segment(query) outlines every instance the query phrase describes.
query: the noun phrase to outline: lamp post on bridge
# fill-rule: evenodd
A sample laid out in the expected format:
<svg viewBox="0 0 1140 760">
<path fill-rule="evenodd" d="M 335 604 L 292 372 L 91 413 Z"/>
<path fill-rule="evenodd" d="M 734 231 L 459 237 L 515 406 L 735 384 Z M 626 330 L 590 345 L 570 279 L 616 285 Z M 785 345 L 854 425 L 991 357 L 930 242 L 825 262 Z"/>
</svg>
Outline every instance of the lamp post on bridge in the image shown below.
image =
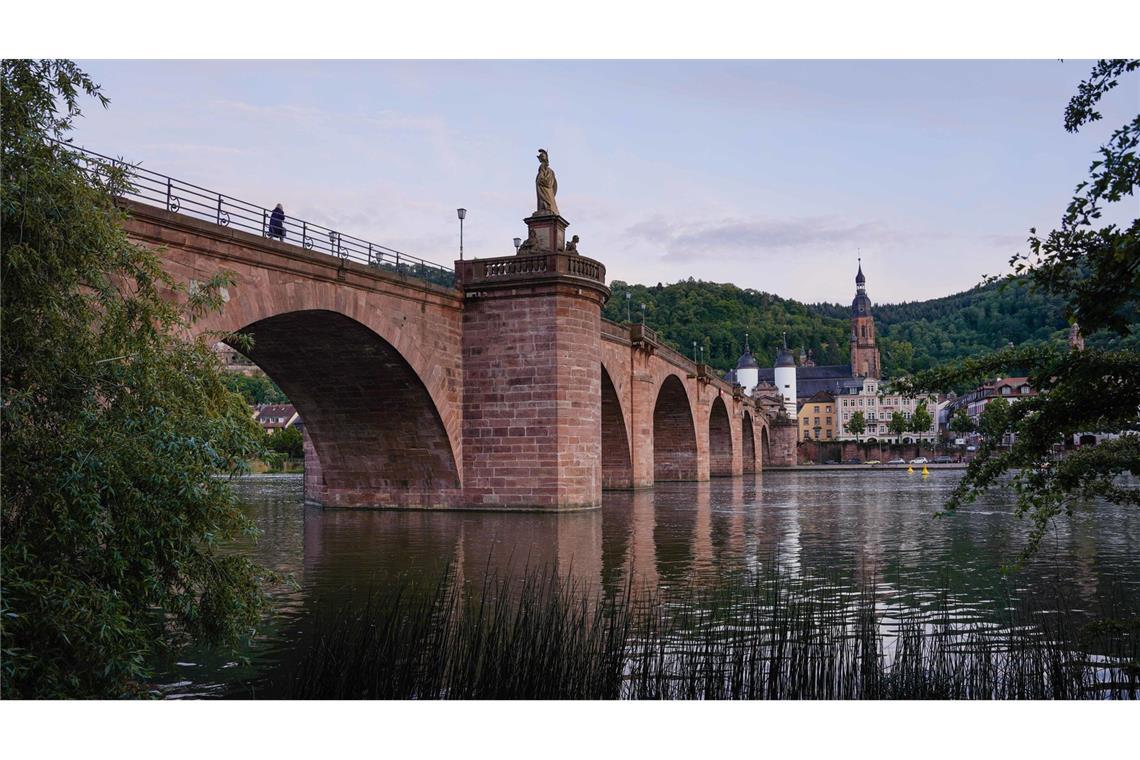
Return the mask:
<svg viewBox="0 0 1140 760">
<path fill-rule="evenodd" d="M 513 244 L 516 251 L 517 256 L 519 249 L 521 245 L 522 239 L 516 236 L 513 240 Z"/>
<path fill-rule="evenodd" d="M 627 324 L 631 324 L 632 322 L 630 314 L 631 298 L 631 293 L 627 290 L 625 294 L 625 298 L 627 306 Z"/>
<path fill-rule="evenodd" d="M 463 250 L 463 224 L 467 211 L 465 208 L 458 208 L 457 213 L 460 224 L 460 260 L 464 259 Z"/>
</svg>

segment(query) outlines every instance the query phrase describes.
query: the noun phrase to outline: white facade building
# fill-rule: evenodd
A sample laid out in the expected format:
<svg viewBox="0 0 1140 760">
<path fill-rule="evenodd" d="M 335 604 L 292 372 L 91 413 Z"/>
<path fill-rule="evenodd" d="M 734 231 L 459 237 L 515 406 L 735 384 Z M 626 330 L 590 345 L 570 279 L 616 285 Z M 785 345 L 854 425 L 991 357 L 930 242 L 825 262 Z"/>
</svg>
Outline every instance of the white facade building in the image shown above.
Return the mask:
<svg viewBox="0 0 1140 760">
<path fill-rule="evenodd" d="M 926 398 L 910 398 L 897 394 L 885 393 L 882 382 L 872 377 L 844 384 L 842 390 L 836 397 L 836 402 L 840 429 L 839 436 L 841 440 L 893 441 L 897 438 L 903 443 L 912 443 L 917 440 L 934 442 L 938 435 L 938 399 L 933 395 Z M 909 422 L 915 410 L 924 399 L 931 423 L 928 429 L 920 433 L 907 431 L 899 437 L 889 431 L 888 425 L 894 413 L 898 410 Z M 847 432 L 847 424 L 856 412 L 862 412 L 865 420 L 865 431 L 859 436 Z"/>
</svg>

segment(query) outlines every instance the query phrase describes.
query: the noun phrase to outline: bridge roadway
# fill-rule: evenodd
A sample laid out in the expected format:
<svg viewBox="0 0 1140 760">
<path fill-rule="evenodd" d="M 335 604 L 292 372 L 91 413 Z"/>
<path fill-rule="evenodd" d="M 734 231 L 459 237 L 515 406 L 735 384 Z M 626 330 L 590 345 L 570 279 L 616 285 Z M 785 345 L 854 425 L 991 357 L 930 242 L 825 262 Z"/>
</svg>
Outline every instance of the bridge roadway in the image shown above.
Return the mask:
<svg viewBox="0 0 1140 760">
<path fill-rule="evenodd" d="M 189 288 L 227 271 L 234 280 L 223 292 L 224 307 L 193 325 L 198 339 L 225 340 L 241 332 L 254 340 L 246 354 L 276 382 L 295 405 L 305 425 L 305 500 L 328 507 L 467 508 L 565 511 L 600 507 L 602 488 L 637 489 L 662 481 L 701 480 L 758 471 L 769 448 L 769 419 L 742 390 L 667 347 L 644 325 L 621 325 L 600 318 L 607 295 L 604 265 L 582 256 L 553 253 L 456 262 L 456 287 L 448 287 L 125 199 L 128 237 L 158 250 L 166 271 Z"/>
</svg>

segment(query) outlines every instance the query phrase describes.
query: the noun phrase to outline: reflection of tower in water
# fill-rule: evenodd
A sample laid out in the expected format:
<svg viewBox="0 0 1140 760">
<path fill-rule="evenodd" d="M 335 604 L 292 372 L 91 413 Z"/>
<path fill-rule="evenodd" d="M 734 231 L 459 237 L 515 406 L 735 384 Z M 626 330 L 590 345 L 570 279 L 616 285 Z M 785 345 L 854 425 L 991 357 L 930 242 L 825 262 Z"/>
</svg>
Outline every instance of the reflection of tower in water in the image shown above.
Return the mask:
<svg viewBox="0 0 1140 760">
<path fill-rule="evenodd" d="M 695 482 L 695 515 L 693 523 L 693 559 L 691 575 L 694 583 L 698 585 L 706 585 L 714 582 L 715 570 L 713 559 L 712 528 L 712 508 L 711 481 Z"/>
</svg>

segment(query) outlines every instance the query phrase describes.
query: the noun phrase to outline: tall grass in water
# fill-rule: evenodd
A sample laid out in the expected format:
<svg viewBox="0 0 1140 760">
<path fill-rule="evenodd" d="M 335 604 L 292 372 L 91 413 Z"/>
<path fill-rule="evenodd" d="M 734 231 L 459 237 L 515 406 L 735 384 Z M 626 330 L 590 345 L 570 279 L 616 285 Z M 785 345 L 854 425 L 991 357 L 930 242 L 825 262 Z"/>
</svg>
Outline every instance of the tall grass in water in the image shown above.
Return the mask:
<svg viewBox="0 0 1140 760">
<path fill-rule="evenodd" d="M 637 593 L 630 587 L 609 596 L 586 593 L 580 585 L 543 571 L 531 571 L 519 580 L 488 578 L 480 592 L 469 596 L 447 578 L 425 594 L 409 586 L 377 591 L 365 603 L 345 606 L 334 618 L 316 621 L 315 641 L 289 679 L 271 690 L 291 698 L 666 699 L 1019 699 L 1136 698 L 1138 685 L 1137 618 L 1113 621 L 1082 633 L 1065 614 L 1041 615 L 1022 605 L 1009 608 L 1005 620 L 967 622 L 955 619 L 946 595 L 924 606 L 883 605 L 874 587 L 853 593 L 839 584 L 770 576 L 727 589 L 670 594 L 668 602 L 655 592 Z"/>
</svg>

